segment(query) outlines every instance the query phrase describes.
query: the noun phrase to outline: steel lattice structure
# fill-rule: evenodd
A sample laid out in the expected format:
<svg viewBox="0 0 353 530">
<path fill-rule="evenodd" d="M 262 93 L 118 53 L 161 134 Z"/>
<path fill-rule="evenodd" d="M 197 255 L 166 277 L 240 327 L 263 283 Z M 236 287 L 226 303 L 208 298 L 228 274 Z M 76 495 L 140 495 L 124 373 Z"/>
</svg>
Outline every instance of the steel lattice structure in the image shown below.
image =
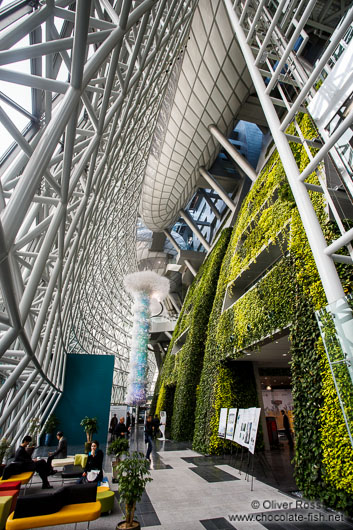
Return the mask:
<svg viewBox="0 0 353 530">
<path fill-rule="evenodd" d="M 2 435 L 11 435 L 14 444 L 24 432 L 31 417 L 45 417 L 53 408 L 62 390 L 66 352 L 116 355 L 112 402 L 123 402 L 128 359 L 128 337 L 130 329 L 130 303 L 122 288 L 123 275 L 136 269 L 136 223 L 140 189 L 156 121 L 174 66 L 186 41 L 196 0 L 118 0 L 113 2 L 106 0 L 47 0 L 3 30 L 0 35 L 0 80 L 32 88 L 32 114 L 16 105 L 18 111 L 28 115 L 30 122 L 24 134 L 20 131 L 5 110 L 0 110 L 0 120 L 17 144 L 7 158 L 1 178 L 0 199 L 1 216 L 0 237 L 1 309 L 0 318 L 1 384 L 0 394 Z M 19 72 L 14 65 L 18 61 L 29 61 L 31 73 Z M 2 99 L 15 106 L 9 97 L 2 94 Z"/>
</svg>

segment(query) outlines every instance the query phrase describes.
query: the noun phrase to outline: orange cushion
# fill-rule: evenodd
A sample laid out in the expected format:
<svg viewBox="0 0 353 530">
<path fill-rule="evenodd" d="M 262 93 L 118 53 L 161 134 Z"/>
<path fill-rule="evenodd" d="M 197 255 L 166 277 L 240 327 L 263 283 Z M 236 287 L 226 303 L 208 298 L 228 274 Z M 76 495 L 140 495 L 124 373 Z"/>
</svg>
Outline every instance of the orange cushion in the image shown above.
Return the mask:
<svg viewBox="0 0 353 530">
<path fill-rule="evenodd" d="M 20 489 L 21 485 L 21 481 L 5 481 L 1 482 L 0 480 L 0 491 L 11 490 Z"/>
</svg>

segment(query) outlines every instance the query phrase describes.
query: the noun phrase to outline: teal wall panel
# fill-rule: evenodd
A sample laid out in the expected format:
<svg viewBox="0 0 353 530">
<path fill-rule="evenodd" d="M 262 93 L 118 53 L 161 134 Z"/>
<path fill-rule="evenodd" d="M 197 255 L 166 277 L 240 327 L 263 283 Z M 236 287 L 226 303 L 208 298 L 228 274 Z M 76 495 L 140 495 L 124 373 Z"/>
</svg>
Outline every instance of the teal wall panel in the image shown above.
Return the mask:
<svg viewBox="0 0 353 530">
<path fill-rule="evenodd" d="M 86 440 L 86 436 L 80 424 L 81 419 L 86 416 L 98 418 L 99 432 L 94 436 L 101 444 L 106 443 L 107 439 L 114 361 L 114 355 L 67 354 L 64 390 L 54 413 L 60 421 L 59 429 L 63 431 L 70 445 L 83 444 Z"/>
</svg>

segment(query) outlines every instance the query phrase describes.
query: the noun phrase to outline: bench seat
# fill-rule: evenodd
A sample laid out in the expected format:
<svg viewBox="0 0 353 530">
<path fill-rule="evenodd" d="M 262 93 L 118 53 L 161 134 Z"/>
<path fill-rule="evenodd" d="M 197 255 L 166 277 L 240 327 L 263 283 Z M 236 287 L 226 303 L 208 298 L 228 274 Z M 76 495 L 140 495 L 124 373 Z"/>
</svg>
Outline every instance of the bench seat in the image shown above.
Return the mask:
<svg viewBox="0 0 353 530">
<path fill-rule="evenodd" d="M 3 480 L 3 479 L 0 480 L 0 484 L 2 484 L 12 482 L 20 481 L 22 485 L 26 484 L 30 481 L 33 476 L 34 472 L 32 471 L 27 471 L 29 472 L 24 472 L 19 474 L 13 475 L 8 479 Z"/>
<path fill-rule="evenodd" d="M 51 514 L 13 519 L 14 512 L 11 513 L 7 520 L 6 526 L 6 530 L 25 530 L 42 527 L 76 523 L 81 522 L 87 522 L 95 520 L 101 515 L 101 503 L 97 501 L 95 502 L 88 502 L 77 504 L 71 504 L 63 506 L 59 511 Z"/>
<path fill-rule="evenodd" d="M 51 464 L 53 468 L 59 467 L 63 467 L 66 465 L 73 465 L 75 460 L 75 458 L 74 456 L 70 456 L 66 458 L 61 458 L 57 459 L 55 458 L 53 459 Z"/>
</svg>

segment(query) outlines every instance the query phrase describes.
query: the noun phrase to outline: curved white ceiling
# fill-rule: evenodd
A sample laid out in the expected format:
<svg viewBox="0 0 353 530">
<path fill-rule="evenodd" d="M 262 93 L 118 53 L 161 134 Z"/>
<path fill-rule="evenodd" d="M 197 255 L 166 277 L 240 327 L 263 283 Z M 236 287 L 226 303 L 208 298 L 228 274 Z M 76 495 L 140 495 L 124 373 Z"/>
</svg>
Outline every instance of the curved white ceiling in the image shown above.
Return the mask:
<svg viewBox="0 0 353 530">
<path fill-rule="evenodd" d="M 179 216 L 179 210 L 185 206 L 195 191 L 199 176 L 198 171 L 199 166 L 210 167 L 219 152 L 219 144 L 215 142 L 208 129 L 209 124 L 216 124 L 223 134 L 227 134 L 232 130 L 238 111 L 250 92 L 251 82 L 244 60 L 231 28 L 222 0 L 201 0 L 195 12 L 187 48 L 183 52 L 183 61 L 179 78 L 172 103 L 166 99 L 166 104 L 170 106 L 162 110 L 153 145 L 149 157 L 143 187 L 140 211 L 146 226 L 152 230 L 159 231 L 173 225 Z"/>
</svg>

